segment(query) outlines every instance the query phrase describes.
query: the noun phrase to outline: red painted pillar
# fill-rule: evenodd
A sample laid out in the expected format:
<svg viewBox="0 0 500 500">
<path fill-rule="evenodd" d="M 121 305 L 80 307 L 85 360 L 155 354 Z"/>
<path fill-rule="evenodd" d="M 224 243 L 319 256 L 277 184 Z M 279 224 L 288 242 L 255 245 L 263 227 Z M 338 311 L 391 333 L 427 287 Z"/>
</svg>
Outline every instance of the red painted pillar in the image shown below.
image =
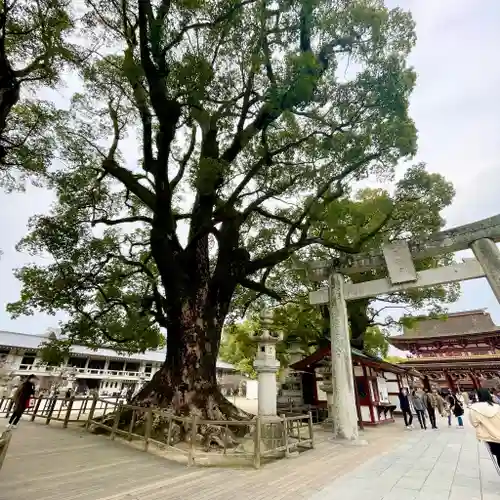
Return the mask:
<svg viewBox="0 0 500 500">
<path fill-rule="evenodd" d="M 456 393 L 457 391 L 457 389 L 452 377 L 448 372 L 445 372 L 445 374 L 448 384 L 449 388 L 452 393 Z"/>
<path fill-rule="evenodd" d="M 474 389 L 476 390 L 482 387 L 480 382 L 473 372 L 470 372 L 469 375 L 472 381 Z"/>
<path fill-rule="evenodd" d="M 368 378 L 366 367 L 365 365 L 362 365 L 363 375 L 364 381 L 366 385 L 367 395 L 369 403 L 369 408 L 371 420 L 372 423 L 376 423 L 374 407 L 373 402 L 371 395 L 370 385 L 370 381 Z M 361 412 L 361 407 L 360 410 Z"/>
</svg>

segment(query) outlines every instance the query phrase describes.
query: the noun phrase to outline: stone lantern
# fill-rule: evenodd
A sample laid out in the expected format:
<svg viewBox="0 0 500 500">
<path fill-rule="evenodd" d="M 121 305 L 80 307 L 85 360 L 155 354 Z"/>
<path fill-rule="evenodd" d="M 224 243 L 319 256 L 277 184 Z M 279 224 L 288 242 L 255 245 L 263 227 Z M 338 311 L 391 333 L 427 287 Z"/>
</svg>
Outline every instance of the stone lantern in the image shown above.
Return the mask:
<svg viewBox="0 0 500 500">
<path fill-rule="evenodd" d="M 275 417 L 277 414 L 277 385 L 276 374 L 279 369 L 280 364 L 276 357 L 276 345 L 281 339 L 281 335 L 271 331 L 272 327 L 272 312 L 268 310 L 264 310 L 261 314 L 261 324 L 262 328 L 260 333 L 253 336 L 253 340 L 257 342 L 257 351 L 256 358 L 253 365 L 258 375 L 258 412 L 259 416 L 268 417 Z"/>
<path fill-rule="evenodd" d="M 328 418 L 322 423 L 326 426 L 333 426 L 333 411 L 332 407 L 333 403 L 333 387 L 332 374 L 331 357 L 325 357 L 321 364 L 317 369 L 318 373 L 322 375 L 323 380 L 319 387 L 326 394 L 327 400 Z"/>
</svg>

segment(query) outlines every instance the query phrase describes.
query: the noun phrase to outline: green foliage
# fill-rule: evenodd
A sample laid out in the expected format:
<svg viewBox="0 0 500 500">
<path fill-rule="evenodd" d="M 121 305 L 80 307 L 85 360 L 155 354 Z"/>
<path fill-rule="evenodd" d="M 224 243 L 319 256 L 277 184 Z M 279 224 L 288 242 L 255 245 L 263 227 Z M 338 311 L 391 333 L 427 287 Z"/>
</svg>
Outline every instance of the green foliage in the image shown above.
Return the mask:
<svg viewBox="0 0 500 500">
<path fill-rule="evenodd" d="M 377 357 L 385 358 L 388 354 L 390 345 L 388 341 L 388 335 L 383 332 L 379 327 L 368 327 L 364 334 L 364 353 Z"/>
<path fill-rule="evenodd" d="M 69 0 L 1 0 L 0 6 L 0 185 L 8 190 L 22 189 L 27 178 L 39 183 L 49 166 L 55 150 L 53 125 L 60 117 L 53 105 L 34 97 L 47 88 L 55 88 L 60 82 L 67 63 L 76 63 L 79 59 L 79 51 L 68 39 L 74 28 L 73 14 Z"/>
<path fill-rule="evenodd" d="M 32 218 L 30 233 L 21 241 L 20 250 L 50 258 L 47 265 L 31 264 L 16 272 L 23 285 L 20 300 L 8 306 L 12 315 L 65 311 L 69 317 L 62 330 L 73 340 L 92 346 L 111 344 L 125 350 L 143 350 L 161 343 L 161 328 L 168 328 L 168 348 L 181 350 L 185 342 L 198 341 L 201 359 L 208 345 L 216 353 L 227 312 L 240 316 L 257 298 L 304 295 L 304 285 L 291 270 L 290 257 L 311 258 L 370 250 L 384 241 L 407 234 L 423 235 L 443 225 L 439 211 L 450 203 L 454 189 L 440 176 L 427 173 L 422 165 L 412 166 L 390 190 L 358 189 L 358 182 L 370 179 L 393 183 L 396 166 L 416 153 L 416 130 L 408 111 L 409 96 L 415 84 L 415 74 L 405 61 L 416 40 L 411 16 L 399 9 L 387 9 L 381 0 L 294 2 L 272 6 L 253 0 L 224 0 L 169 2 L 89 0 L 74 37 L 101 48 L 79 63 L 82 87 L 46 133 L 57 136 L 57 153 L 63 164 L 52 177 L 58 201 L 48 215 Z M 294 317 L 305 343 L 315 341 L 310 322 L 323 333 L 324 319 L 309 316 L 305 306 L 291 312 L 284 307 L 280 322 Z M 231 326 L 244 345 L 238 359 L 250 359 L 245 337 L 252 325 Z M 371 329 L 374 348 L 381 336 Z M 224 357 L 232 357 L 231 347 L 223 346 Z"/>
<path fill-rule="evenodd" d="M 251 336 L 256 332 L 260 325 L 255 321 L 247 320 L 241 323 L 235 323 L 225 326 L 223 334 L 219 354 L 221 359 L 234 365 L 237 370 L 248 375 L 252 378 L 256 378 L 256 373 L 253 367 L 253 362 L 255 358 L 257 346 L 256 342 L 252 340 Z"/>
<path fill-rule="evenodd" d="M 384 358 L 384 360 L 390 363 L 394 364 L 398 364 L 403 362 L 407 359 L 402 357 L 390 355 L 386 355 Z"/>
</svg>

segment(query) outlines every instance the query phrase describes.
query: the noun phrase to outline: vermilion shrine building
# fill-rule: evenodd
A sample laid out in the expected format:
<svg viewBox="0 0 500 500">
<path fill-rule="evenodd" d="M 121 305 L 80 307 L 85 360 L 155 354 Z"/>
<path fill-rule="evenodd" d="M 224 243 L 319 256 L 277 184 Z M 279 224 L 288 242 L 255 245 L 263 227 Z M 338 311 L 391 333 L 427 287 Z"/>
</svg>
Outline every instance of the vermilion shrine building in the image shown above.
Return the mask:
<svg viewBox="0 0 500 500">
<path fill-rule="evenodd" d="M 403 387 L 409 388 L 420 378 L 418 373 L 409 367 L 391 364 L 381 359 L 366 354 L 356 349 L 351 349 L 358 420 L 361 425 L 376 425 L 394 422 L 393 411 L 400 411 L 398 394 Z M 298 388 L 300 387 L 302 394 L 301 402 L 316 407 L 327 407 L 327 395 L 322 389 L 326 372 L 332 369 L 322 370 L 330 355 L 330 345 L 290 365 Z"/>
<path fill-rule="evenodd" d="M 415 369 L 424 376 L 424 386 L 436 385 L 442 388 L 448 388 L 454 391 L 459 387 L 465 391 L 483 386 L 497 385 L 500 374 L 500 327 L 495 325 L 489 314 L 483 310 L 474 310 L 449 314 L 445 320 L 435 319 L 423 319 L 410 329 L 405 329 L 403 334 L 390 338 L 390 342 L 397 348 L 410 353 L 407 360 L 400 366 Z"/>
</svg>

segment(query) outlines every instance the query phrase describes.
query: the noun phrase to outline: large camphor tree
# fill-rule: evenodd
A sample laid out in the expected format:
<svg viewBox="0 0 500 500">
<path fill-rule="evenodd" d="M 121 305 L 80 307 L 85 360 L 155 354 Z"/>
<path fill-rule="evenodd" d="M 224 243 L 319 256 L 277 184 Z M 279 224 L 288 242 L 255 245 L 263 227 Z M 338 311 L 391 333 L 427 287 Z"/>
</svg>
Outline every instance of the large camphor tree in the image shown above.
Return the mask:
<svg viewBox="0 0 500 500">
<path fill-rule="evenodd" d="M 19 244 L 22 249 L 52 258 L 47 265 L 28 265 L 16 272 L 23 285 L 20 301 L 9 306 L 12 315 L 64 311 L 69 319 L 61 326 L 68 339 L 58 347 L 77 342 L 92 346 L 107 344 L 130 352 L 158 346 L 168 331 L 166 363 L 136 397 L 139 403 L 170 407 L 178 413 L 198 411 L 205 418 L 222 419 L 238 413 L 218 392 L 215 369 L 222 329 L 236 290 L 243 287 L 278 299 L 265 280 L 294 254 L 324 246 L 334 252 L 358 253 L 384 226 L 395 209 L 407 202 L 395 192 L 379 210 L 360 221 L 339 212 L 338 218 L 345 228 L 344 239 L 330 232 L 321 215 L 333 202 L 350 196 L 354 183 L 367 179 L 390 180 L 399 161 L 411 158 L 416 149 L 416 129 L 408 114 L 408 101 L 416 76 L 405 62 L 416 38 L 410 14 L 385 8 L 381 0 L 292 0 L 280 3 L 263 0 L 86 0 L 87 9 L 79 21 L 80 39 L 99 46 L 80 66 L 81 88 L 73 97 L 70 109 L 51 124 L 58 136 L 60 165 L 52 179 L 58 199 L 50 214 L 32 219 L 30 234 Z"/>
</svg>

